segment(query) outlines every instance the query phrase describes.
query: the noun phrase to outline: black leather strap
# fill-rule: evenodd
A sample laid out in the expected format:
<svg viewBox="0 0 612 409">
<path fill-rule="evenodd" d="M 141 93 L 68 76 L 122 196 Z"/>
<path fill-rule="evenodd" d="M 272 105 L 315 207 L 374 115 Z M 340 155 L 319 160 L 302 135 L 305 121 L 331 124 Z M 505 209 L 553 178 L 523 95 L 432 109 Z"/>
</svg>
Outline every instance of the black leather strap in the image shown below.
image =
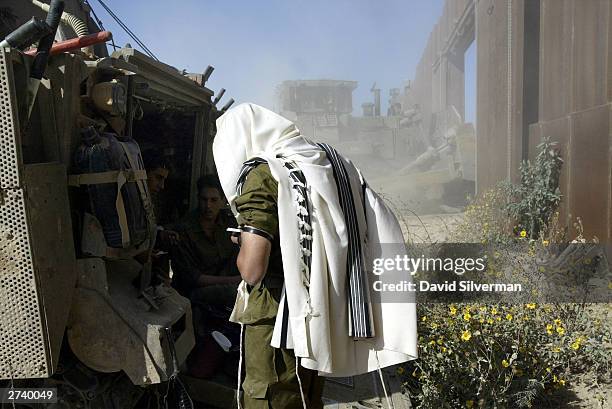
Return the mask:
<svg viewBox="0 0 612 409">
<path fill-rule="evenodd" d="M 260 236 L 272 242 L 274 241 L 274 236 L 263 230 L 255 228 L 255 227 L 243 225 L 244 226 L 240 226 L 240 229 L 244 232 L 255 234 Z"/>
</svg>

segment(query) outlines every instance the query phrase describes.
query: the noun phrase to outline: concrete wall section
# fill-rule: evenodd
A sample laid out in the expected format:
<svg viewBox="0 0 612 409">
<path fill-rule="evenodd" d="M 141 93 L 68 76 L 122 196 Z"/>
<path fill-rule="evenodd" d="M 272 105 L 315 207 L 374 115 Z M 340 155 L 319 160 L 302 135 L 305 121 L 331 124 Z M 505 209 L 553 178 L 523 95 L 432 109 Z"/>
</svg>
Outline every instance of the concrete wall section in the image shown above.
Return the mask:
<svg viewBox="0 0 612 409">
<path fill-rule="evenodd" d="M 507 55 L 508 51 L 507 32 L 507 9 L 504 2 L 478 2 L 476 8 L 477 72 L 477 125 L 476 129 L 477 141 L 477 192 L 482 191 L 492 186 L 498 181 L 506 179 L 509 157 L 508 141 L 507 134 L 508 92 L 507 88 L 508 78 Z"/>
<path fill-rule="evenodd" d="M 606 85 L 607 79 L 606 65 L 608 56 L 606 52 L 608 43 L 608 32 L 610 0 L 589 0 L 585 1 L 573 1 L 573 45 L 572 66 L 573 70 L 572 111 L 579 111 L 604 104 L 607 99 L 607 89 Z"/>
<path fill-rule="evenodd" d="M 464 96 L 463 53 L 471 40 L 465 31 L 473 30 L 474 24 L 467 17 L 474 9 L 477 50 L 477 191 L 481 192 L 504 180 L 518 181 L 520 160 L 535 157 L 541 138 L 547 136 L 556 141 L 565 161 L 560 181 L 563 198 L 560 208 L 562 222 L 571 228 L 576 217 L 582 217 L 586 238 L 596 236 L 603 241 L 612 242 L 612 2 L 608 0 L 491 0 L 474 2 L 470 0 L 447 0 L 441 17 L 433 30 L 417 71 L 413 86 L 415 102 L 421 104 L 426 128 L 431 122 L 430 117 L 453 104 L 462 114 Z"/>
<path fill-rule="evenodd" d="M 540 104 L 539 111 L 540 121 L 548 121 L 564 115 L 571 111 L 570 94 L 572 74 L 571 54 L 572 44 L 572 25 L 573 21 L 572 10 L 574 0 L 541 0 L 540 63 Z"/>
<path fill-rule="evenodd" d="M 609 169 L 611 168 L 609 160 L 610 152 L 610 106 L 605 105 L 596 108 L 572 114 L 572 132 L 570 140 L 569 164 L 569 182 L 568 203 L 570 211 L 574 217 L 578 216 L 582 219 L 585 230 L 585 238 L 589 239 L 596 235 L 601 241 L 611 243 L 612 235 L 610 231 L 611 221 L 609 217 L 609 210 L 611 206 L 609 194 L 611 190 Z"/>
<path fill-rule="evenodd" d="M 608 42 L 606 47 L 607 57 L 607 69 L 608 73 L 607 75 L 608 79 L 607 84 L 607 88 L 608 102 L 612 102 L 612 5 L 609 5 L 608 18 Z"/>
</svg>

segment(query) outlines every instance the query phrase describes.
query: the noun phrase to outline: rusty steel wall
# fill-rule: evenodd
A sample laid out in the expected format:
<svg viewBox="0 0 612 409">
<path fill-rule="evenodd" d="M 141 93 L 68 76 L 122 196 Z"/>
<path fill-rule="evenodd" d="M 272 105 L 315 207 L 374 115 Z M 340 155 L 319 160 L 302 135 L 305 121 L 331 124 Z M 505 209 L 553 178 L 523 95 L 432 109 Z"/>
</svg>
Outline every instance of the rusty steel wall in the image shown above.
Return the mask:
<svg viewBox="0 0 612 409">
<path fill-rule="evenodd" d="M 612 8 L 608 0 L 541 0 L 540 95 L 539 107 L 540 115 L 539 122 L 530 127 L 530 158 L 535 156 L 535 148 L 541 137 L 549 136 L 558 143 L 565 161 L 560 183 L 564 198 L 560 209 L 562 219 L 571 229 L 577 216 L 582 219 L 586 238 L 596 237 L 605 242 L 612 242 L 612 155 L 611 150 L 612 124 L 612 77 L 610 73 L 612 36 Z"/>
<path fill-rule="evenodd" d="M 571 229 L 576 217 L 582 217 L 586 237 L 596 236 L 602 241 L 612 243 L 612 3 L 608 0 L 459 0 L 446 0 L 442 15 L 434 27 L 416 71 L 412 86 L 415 102 L 421 105 L 424 120 L 451 105 L 459 105 L 464 96 L 463 75 L 461 62 L 448 53 L 450 44 L 465 27 L 461 27 L 466 10 L 474 13 L 477 49 L 477 192 L 483 192 L 503 180 L 518 181 L 521 160 L 535 157 L 536 147 L 542 137 L 549 136 L 558 143 L 565 162 L 560 181 L 563 198 L 560 208 L 562 219 Z M 526 27 L 527 15 L 534 12 L 532 3 L 526 8 L 527 1 L 538 1 L 540 6 L 535 21 L 539 21 L 539 51 L 531 46 L 529 35 L 538 37 L 538 31 L 527 33 L 533 26 Z M 524 62 L 535 49 L 539 73 L 531 73 Z M 525 89 L 533 86 L 535 80 L 538 85 L 536 89 Z"/>
</svg>

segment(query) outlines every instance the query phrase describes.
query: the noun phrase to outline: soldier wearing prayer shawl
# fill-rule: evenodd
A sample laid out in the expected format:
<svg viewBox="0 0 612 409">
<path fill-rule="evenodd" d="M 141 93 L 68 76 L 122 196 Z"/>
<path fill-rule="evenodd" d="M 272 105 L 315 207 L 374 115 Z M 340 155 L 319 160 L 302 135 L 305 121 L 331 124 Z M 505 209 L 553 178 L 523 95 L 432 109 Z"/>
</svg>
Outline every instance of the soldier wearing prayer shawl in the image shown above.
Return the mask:
<svg viewBox="0 0 612 409">
<path fill-rule="evenodd" d="M 416 358 L 416 315 L 414 302 L 371 303 L 370 269 L 372 257 L 380 257 L 380 243 L 404 243 L 397 220 L 376 194 L 371 191 L 355 167 L 328 145 L 313 143 L 301 136 L 294 124 L 273 112 L 253 104 L 242 104 L 230 110 L 217 120 L 217 134 L 213 147 L 215 161 L 222 187 L 241 228 L 240 240 L 241 248 L 237 262 L 242 278 L 231 320 L 240 323 L 245 330 L 244 340 L 246 376 L 243 385 L 246 407 L 298 407 L 321 408 L 321 380 L 314 371 L 326 376 L 353 376 Z"/>
</svg>

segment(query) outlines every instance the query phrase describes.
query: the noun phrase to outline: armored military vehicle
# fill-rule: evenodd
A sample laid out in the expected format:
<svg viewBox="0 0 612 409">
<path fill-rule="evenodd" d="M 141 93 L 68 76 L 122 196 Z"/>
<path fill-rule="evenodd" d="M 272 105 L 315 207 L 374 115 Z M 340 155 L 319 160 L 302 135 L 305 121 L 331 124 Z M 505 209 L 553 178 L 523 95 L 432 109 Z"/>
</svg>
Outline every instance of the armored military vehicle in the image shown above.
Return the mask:
<svg viewBox="0 0 612 409">
<path fill-rule="evenodd" d="M 0 387 L 57 387 L 60 407 L 133 407 L 144 402 L 151 407 L 167 404 L 167 382 L 174 378 L 194 344 L 190 302 L 157 278 L 151 267 L 158 219 L 183 213 L 196 205 L 196 182 L 200 175 L 213 170 L 210 149 L 216 118 L 224 111 L 215 107 L 214 93 L 204 85 L 213 70 L 210 66 L 204 74 L 189 75 L 127 46 L 110 52 L 102 42 L 110 38 L 110 33 L 100 33 L 83 1 L 53 0 L 50 5 L 20 0 L 2 7 L 3 19 L 17 25 L 37 16 L 0 46 Z M 163 215 L 148 190 L 144 164 L 149 155 L 162 156 L 170 165 L 170 173 Z M 144 388 L 164 383 L 164 388 Z M 38 40 L 38 51 L 29 47 Z"/>
<path fill-rule="evenodd" d="M 185 73 L 129 46 L 109 50 L 105 43 L 112 38 L 91 17 L 87 0 L 5 0 L 0 7 L 0 244 L 0 407 L 41 407 L 40 403 L 11 402 L 1 389 L 56 388 L 55 402 L 40 400 L 43 407 L 64 408 L 187 408 L 195 406 L 227 408 L 236 405 L 235 379 L 230 374 L 206 381 L 177 375 L 195 342 L 190 303 L 165 283 L 169 277 L 159 277 L 153 263 L 158 226 L 197 206 L 196 180 L 203 174 L 214 173 L 211 148 L 216 120 L 234 100 L 217 109 L 223 90 L 216 95 L 205 85 L 213 70 L 210 66 L 201 74 Z M 374 401 L 381 403 L 377 377 L 371 375 L 328 382 L 325 395 L 329 407 L 364 407 Z M 145 165 L 149 157 L 162 157 L 170 169 L 166 188 L 158 198 L 148 190 Z M 399 392 L 399 381 L 385 370 L 395 408 L 409 407 L 409 402 Z"/>
</svg>

